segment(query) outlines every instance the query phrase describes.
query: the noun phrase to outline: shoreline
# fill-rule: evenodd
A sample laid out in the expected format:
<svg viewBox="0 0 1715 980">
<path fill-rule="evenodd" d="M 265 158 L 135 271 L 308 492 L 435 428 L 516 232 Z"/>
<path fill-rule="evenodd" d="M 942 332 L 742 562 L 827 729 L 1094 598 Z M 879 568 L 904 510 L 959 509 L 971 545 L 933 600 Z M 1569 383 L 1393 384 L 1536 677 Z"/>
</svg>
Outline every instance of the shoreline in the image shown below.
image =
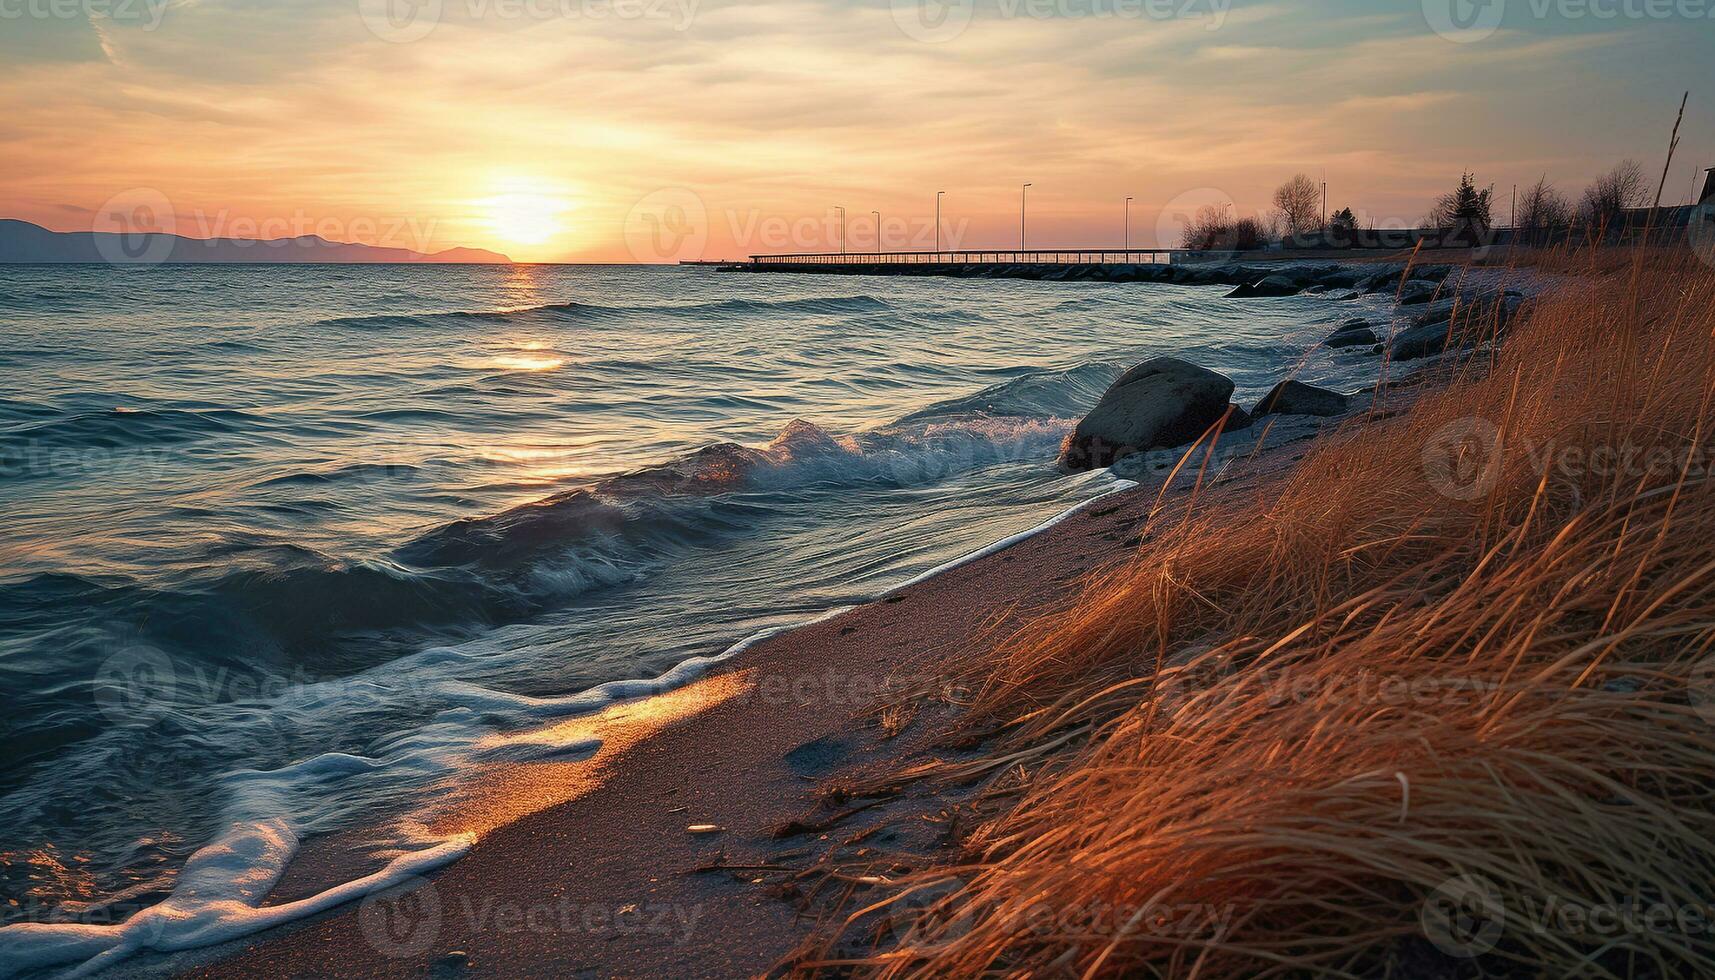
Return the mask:
<svg viewBox="0 0 1715 980">
<path fill-rule="evenodd" d="M 736 645 L 739 649 L 685 686 L 568 723 L 602 739 L 602 748 L 590 759 L 559 765 L 582 773 L 560 778 L 578 784 L 568 793 L 544 772 L 492 773 L 459 794 L 470 811 L 435 829 L 479 834 L 467 854 L 405 886 L 218 947 L 137 959 L 136 967 L 192 977 L 363 975 L 386 976 L 457 975 L 465 969 L 609 975 L 747 975 L 765 972 L 794 949 L 808 924 L 794 908 L 783 874 L 862 822 L 866 804 L 830 803 L 819 787 L 946 754 L 936 737 L 957 711 L 943 700 L 918 701 L 897 732 L 877 713 L 922 681 L 937 678 L 937 662 L 1069 597 L 1090 575 L 1124 565 L 1165 495 L 1170 509 L 1193 481 L 1182 475 L 1164 495 L 1161 483 L 1126 480 L 1040 524 L 894 586 L 871 599 Z M 1246 432 L 1267 444 L 1234 473 L 1206 480 L 1203 493 L 1245 494 L 1291 465 L 1298 448 L 1318 427 Z M 307 850 L 275 887 L 274 898 L 299 898 L 341 871 L 336 860 Z M 383 922 L 410 919 L 428 905 L 435 909 L 430 933 L 379 939 Z M 626 922 L 627 907 L 690 923 L 691 938 Z M 888 814 L 912 807 L 929 823 L 945 799 L 888 800 Z M 486 816 L 498 798 L 515 807 L 521 797 L 528 802 L 497 821 Z M 1255 441 L 1237 437 L 1224 460 L 1253 453 Z"/>
<path fill-rule="evenodd" d="M 924 750 L 934 725 L 916 724 L 893 739 L 880 738 L 866 715 L 905 679 L 934 673 L 922 665 L 976 638 L 969 627 L 1041 609 L 1103 564 L 1121 561 L 1153 497 L 1146 486 L 1110 489 L 1017 539 L 1004 539 L 926 579 L 903 583 L 872 600 L 765 637 L 664 698 L 682 702 L 638 726 L 645 730 L 570 766 L 599 768 L 607 776 L 581 793 L 488 828 L 461 858 L 424 877 L 441 911 L 432 941 L 414 934 L 386 949 L 371 940 L 387 902 L 354 903 L 229 945 L 180 955 L 202 964 L 160 962 L 186 976 L 329 975 L 419 976 L 457 952 L 471 968 L 612 974 L 729 975 L 764 971 L 791 950 L 800 937 L 789 903 L 758 894 L 757 882 L 698 872 L 719 857 L 725 867 L 774 865 L 803 846 L 774 836 L 782 826 L 818 813 L 813 781 L 852 768 L 898 762 Z M 612 915 L 627 906 L 668 911 L 696 922 L 692 942 L 642 927 L 634 931 Z M 546 931 L 467 914 L 484 906 L 551 911 L 556 926 Z M 595 946 L 557 927 L 565 903 L 577 910 L 577 930 L 606 909 L 609 922 Z M 309 853 L 277 885 L 277 892 L 297 892 L 323 871 Z M 528 791 L 502 777 L 491 792 L 505 797 Z M 721 830 L 695 834 L 686 828 L 710 824 Z"/>
<path fill-rule="evenodd" d="M 1006 536 L 916 574 L 865 598 L 750 634 L 711 655 L 687 658 L 653 678 L 607 681 L 563 699 L 570 707 L 545 713 L 545 726 L 497 736 L 491 741 L 525 744 L 544 738 L 578 747 L 558 760 L 524 766 L 491 765 L 443 793 L 441 802 L 302 841 L 258 897 L 251 886 L 253 911 L 200 917 L 189 947 L 174 950 L 172 942 L 132 949 L 105 927 L 94 927 L 76 940 L 88 955 L 81 967 L 69 962 L 38 968 L 88 970 L 103 976 L 154 976 L 212 963 L 320 920 L 353 911 L 366 895 L 388 892 L 462 861 L 483 836 L 512 822 L 570 802 L 600 785 L 605 771 L 643 741 L 734 696 L 776 697 L 778 692 L 735 689 L 730 677 L 751 671 L 743 659 L 761 645 L 789 642 L 792 635 L 869 608 L 897 603 L 900 595 L 924 588 L 943 576 L 1015 548 L 1072 520 L 1107 499 L 1137 489 L 1136 482 L 1116 477 L 1110 486 L 1024 530 Z M 268 836 L 272 828 L 235 828 L 204 847 L 214 851 L 245 847 L 247 837 Z M 403 852 L 376 850 L 377 841 L 419 837 L 424 848 Z M 875 673 L 848 678 L 857 689 L 886 685 Z M 448 811 L 473 807 L 481 816 L 449 816 Z M 803 688 L 802 677 L 779 687 Z M 531 775 L 531 786 L 520 783 L 520 775 Z M 161 940 L 158 928 L 147 939 Z M 292 837 L 282 826 L 279 837 Z"/>
<path fill-rule="evenodd" d="M 577 729 L 599 748 L 588 758 L 539 764 L 530 772 L 483 775 L 448 794 L 487 813 L 478 819 L 448 819 L 433 828 L 438 835 L 473 833 L 477 842 L 442 870 L 406 867 L 405 872 L 428 871 L 433 882 L 452 878 L 455 897 L 483 894 L 480 871 L 457 874 L 459 867 L 512 867 L 517 856 L 493 840 L 509 839 L 514 828 L 565 810 L 574 830 L 614 833 L 603 810 L 585 799 L 633 790 L 642 796 L 611 808 L 614 814 L 640 815 L 636 804 L 672 787 L 665 783 L 624 779 L 637 765 L 617 765 L 640 755 L 659 760 L 668 741 L 712 742 L 779 732 L 817 733 L 796 747 L 765 738 L 776 759 L 752 745 L 724 770 L 737 782 L 825 738 L 845 739 L 865 727 L 864 715 L 877 701 L 852 690 L 894 691 L 905 667 L 946 647 L 980 642 L 986 625 L 1019 619 L 1075 585 L 1107 561 L 1119 561 L 1128 549 L 1088 544 L 1089 528 L 1118 512 L 1139 528 L 1160 484 L 1123 481 L 1039 524 L 912 577 L 856 606 L 834 608 L 809 619 L 752 634 L 713 656 L 690 658 L 655 679 L 607 682 L 573 697 L 593 708 L 548 727 Z M 225 975 L 228 970 L 265 969 L 277 944 L 296 951 L 292 973 L 374 968 L 370 960 L 433 965 L 435 958 L 377 948 L 362 926 L 374 903 L 351 904 L 369 888 L 348 891 L 360 875 L 333 854 L 340 842 L 359 838 L 362 830 L 310 840 L 273 885 L 258 912 L 280 914 L 282 904 L 332 898 L 327 889 L 344 892 L 343 904 L 227 942 L 171 954 L 143 952 L 119 972 L 190 969 L 190 975 Z M 769 793 L 770 801 L 743 811 L 736 820 L 711 820 L 726 829 L 709 839 L 758 841 L 812 801 L 781 809 L 793 794 Z M 880 652 L 849 638 L 886 625 L 889 606 L 932 608 L 938 622 L 916 625 Z M 1287 462 L 1281 445 L 1297 442 L 1334 420 L 1315 419 L 1308 426 L 1283 424 L 1279 440 L 1244 467 L 1251 477 Z M 907 735 L 858 753 L 864 763 L 898 762 L 924 747 Z M 340 951 L 334 964 L 323 964 L 293 937 L 339 922 L 325 938 Z M 1225 437 L 1224 463 L 1243 454 L 1248 435 L 1269 441 L 1269 427 Z M 543 784 L 569 781 L 547 770 L 587 770 L 612 776 L 584 776 L 537 796 Z M 800 716 L 820 706 L 841 715 L 832 727 Z M 688 833 L 670 822 L 657 826 L 663 840 Z M 782 701 L 782 693 L 799 691 L 807 681 L 814 697 Z M 627 715 L 650 714 L 658 701 L 660 717 L 641 720 Z M 842 749 L 836 763 L 852 763 L 854 753 Z M 815 779 L 839 769 L 817 764 Z M 768 717 L 757 704 L 793 717 Z M 1019 557 L 1031 559 L 1027 573 L 1019 574 Z M 633 861 L 651 857 L 641 842 Z M 848 690 L 834 697 L 836 674 Z M 446 949 L 443 954 L 466 952 L 474 962 L 477 950 Z M 351 922 L 356 921 L 359 944 L 351 944 Z M 684 777 L 682 760 L 669 769 Z M 830 640 L 830 622 L 841 626 Z M 694 749 L 674 758 L 693 759 Z"/>
</svg>

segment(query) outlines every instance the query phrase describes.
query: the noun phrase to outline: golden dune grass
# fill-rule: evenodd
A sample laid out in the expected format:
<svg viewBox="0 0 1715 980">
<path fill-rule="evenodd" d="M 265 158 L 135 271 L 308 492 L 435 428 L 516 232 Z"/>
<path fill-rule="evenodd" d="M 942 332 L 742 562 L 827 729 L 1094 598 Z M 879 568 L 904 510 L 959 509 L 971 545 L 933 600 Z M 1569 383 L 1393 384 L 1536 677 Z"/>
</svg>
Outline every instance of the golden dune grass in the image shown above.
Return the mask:
<svg viewBox="0 0 1715 980">
<path fill-rule="evenodd" d="M 838 965 L 892 974 L 1172 975 L 1690 975 L 1715 972 L 1715 487 L 1708 472 L 1715 394 L 1715 272 L 1684 255 L 1649 254 L 1621 261 L 1558 256 L 1551 265 L 1592 278 L 1542 299 L 1493 355 L 1471 360 L 1451 385 L 1422 394 L 1402 415 L 1353 423 L 1248 500 L 1209 492 L 1187 509 L 1162 512 L 1131 562 L 1090 582 L 1071 608 L 1029 623 L 962 670 L 973 724 L 999 730 L 987 752 L 1009 762 L 980 798 L 981 823 L 954 865 L 916 876 L 874 901 L 912 910 L 904 939 Z M 825 947 L 799 961 L 807 969 L 837 965 Z M 948 765 L 948 779 L 977 771 Z"/>
</svg>

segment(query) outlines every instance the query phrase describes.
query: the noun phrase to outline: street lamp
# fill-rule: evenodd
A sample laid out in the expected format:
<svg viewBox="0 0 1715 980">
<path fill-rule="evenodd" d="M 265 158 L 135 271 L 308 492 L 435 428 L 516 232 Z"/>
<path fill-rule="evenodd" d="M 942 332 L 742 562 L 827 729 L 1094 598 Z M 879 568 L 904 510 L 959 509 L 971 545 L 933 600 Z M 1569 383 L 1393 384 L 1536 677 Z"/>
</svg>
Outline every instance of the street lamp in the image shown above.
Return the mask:
<svg viewBox="0 0 1715 980">
<path fill-rule="evenodd" d="M 1124 239 L 1124 247 L 1128 252 L 1130 248 L 1129 239 L 1129 208 L 1133 198 L 1129 196 L 1125 198 Z"/>
<path fill-rule="evenodd" d="M 880 212 L 877 210 L 872 212 L 876 219 L 876 237 L 877 253 L 880 254 L 885 251 L 882 240 L 882 221 Z"/>
<path fill-rule="evenodd" d="M 842 255 L 846 254 L 846 208 L 842 206 L 835 206 L 835 210 L 839 211 L 840 215 L 840 251 Z"/>
<path fill-rule="evenodd" d="M 1020 253 L 1026 251 L 1026 202 L 1027 198 L 1026 193 L 1028 188 L 1034 184 L 1028 182 L 1021 185 L 1021 240 Z"/>
<path fill-rule="evenodd" d="M 936 242 L 936 252 L 939 253 L 942 247 L 941 236 L 941 199 L 946 192 L 943 190 L 936 191 L 936 220 L 935 224 Z"/>
</svg>

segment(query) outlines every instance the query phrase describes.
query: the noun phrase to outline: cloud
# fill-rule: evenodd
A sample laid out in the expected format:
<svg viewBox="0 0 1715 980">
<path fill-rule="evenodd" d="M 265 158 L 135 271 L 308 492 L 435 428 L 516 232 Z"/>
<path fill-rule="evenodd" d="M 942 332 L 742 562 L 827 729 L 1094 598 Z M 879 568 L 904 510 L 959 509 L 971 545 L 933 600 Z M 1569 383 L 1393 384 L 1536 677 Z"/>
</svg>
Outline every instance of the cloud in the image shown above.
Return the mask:
<svg viewBox="0 0 1715 980">
<path fill-rule="evenodd" d="M 733 241 L 731 228 L 825 214 L 832 205 L 922 217 L 941 188 L 975 234 L 1003 243 L 1016 233 L 1016 183 L 1030 179 L 1043 242 L 1086 243 L 1110 232 L 1113 201 L 1136 195 L 1134 217 L 1196 187 L 1216 187 L 1250 210 L 1265 206 L 1272 186 L 1291 172 L 1328 170 L 1335 197 L 1380 213 L 1416 214 L 1462 167 L 1536 169 L 1570 138 L 1564 131 L 1527 132 L 1530 123 L 1605 94 L 1556 84 L 1567 64 L 1635 42 L 1621 35 L 1544 36 L 1502 32 L 1483 45 L 1449 45 L 1406 17 L 1282 2 L 1238 7 L 1213 31 L 1207 18 L 1004 17 L 986 1 L 963 34 L 942 44 L 921 43 L 899 29 L 888 4 L 800 0 L 697 3 L 687 25 L 665 16 L 620 18 L 586 0 L 533 0 L 535 7 L 495 7 L 510 0 L 443 0 L 450 14 L 420 41 L 391 44 L 366 28 L 353 0 L 205 0 L 172 6 L 157 31 L 115 22 L 92 56 L 39 59 L 0 76 L 0 97 L 13 111 L 0 134 L 17 164 L 0 174 L 0 212 L 65 218 L 58 201 L 91 208 L 124 189 L 154 186 L 187 211 L 265 216 L 296 212 L 342 219 L 408 214 L 432 221 L 444 243 L 491 247 L 532 258 L 626 259 L 621 227 L 633 204 L 665 189 L 689 189 L 716 215 L 711 250 L 736 255 L 755 243 Z M 498 240 L 486 204 L 520 181 L 563 208 L 563 232 L 528 250 Z M 1632 134 L 1620 128 L 1585 138 L 1589 153 L 1621 154 Z"/>
</svg>

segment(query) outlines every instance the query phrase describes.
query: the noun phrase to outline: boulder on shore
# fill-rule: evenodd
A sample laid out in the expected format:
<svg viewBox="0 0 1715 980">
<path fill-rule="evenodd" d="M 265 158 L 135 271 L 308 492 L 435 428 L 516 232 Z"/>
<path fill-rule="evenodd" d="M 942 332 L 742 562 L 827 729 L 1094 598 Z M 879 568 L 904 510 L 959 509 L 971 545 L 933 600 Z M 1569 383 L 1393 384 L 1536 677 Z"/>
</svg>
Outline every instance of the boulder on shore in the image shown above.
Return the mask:
<svg viewBox="0 0 1715 980">
<path fill-rule="evenodd" d="M 1449 320 L 1412 327 L 1395 335 L 1390 344 L 1390 355 L 1392 359 L 1401 361 L 1416 359 L 1443 352 L 1453 340 L 1452 324 Z"/>
<path fill-rule="evenodd" d="M 1398 305 L 1415 305 L 1429 302 L 1439 290 L 1439 283 L 1418 279 L 1414 279 L 1404 283 L 1399 292 Z"/>
<path fill-rule="evenodd" d="M 1281 382 L 1260 400 L 1251 415 L 1259 417 L 1271 414 L 1306 415 L 1328 417 L 1342 415 L 1347 411 L 1349 398 L 1339 392 L 1289 379 Z"/>
<path fill-rule="evenodd" d="M 1062 445 L 1058 466 L 1069 472 L 1105 467 L 1125 456 L 1151 449 L 1177 446 L 1195 441 L 1227 414 L 1234 385 L 1228 377 L 1176 358 L 1162 357 L 1150 359 L 1128 370 L 1112 384 Z M 1229 428 L 1240 428 L 1235 417 L 1229 420 Z"/>
<path fill-rule="evenodd" d="M 1336 349 L 1361 345 L 1375 345 L 1379 341 L 1368 321 L 1361 319 L 1354 319 L 1341 324 L 1324 342 L 1325 346 Z"/>
<path fill-rule="evenodd" d="M 1270 275 L 1250 285 L 1239 285 L 1227 294 L 1227 298 L 1248 298 L 1292 296 L 1298 293 L 1301 287 L 1292 279 L 1282 275 Z"/>
</svg>

